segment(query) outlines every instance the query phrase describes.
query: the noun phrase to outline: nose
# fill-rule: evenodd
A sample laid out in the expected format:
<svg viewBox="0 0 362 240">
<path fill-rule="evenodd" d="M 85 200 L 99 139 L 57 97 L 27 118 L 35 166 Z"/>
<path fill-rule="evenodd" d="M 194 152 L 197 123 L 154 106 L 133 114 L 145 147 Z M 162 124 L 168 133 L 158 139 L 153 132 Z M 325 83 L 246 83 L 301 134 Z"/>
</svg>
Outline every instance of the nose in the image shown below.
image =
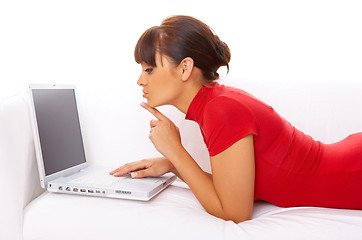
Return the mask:
<svg viewBox="0 0 362 240">
<path fill-rule="evenodd" d="M 146 80 L 145 79 L 143 76 L 143 75 L 142 73 L 137 81 L 137 83 L 140 87 L 141 86 L 145 85 Z"/>
</svg>

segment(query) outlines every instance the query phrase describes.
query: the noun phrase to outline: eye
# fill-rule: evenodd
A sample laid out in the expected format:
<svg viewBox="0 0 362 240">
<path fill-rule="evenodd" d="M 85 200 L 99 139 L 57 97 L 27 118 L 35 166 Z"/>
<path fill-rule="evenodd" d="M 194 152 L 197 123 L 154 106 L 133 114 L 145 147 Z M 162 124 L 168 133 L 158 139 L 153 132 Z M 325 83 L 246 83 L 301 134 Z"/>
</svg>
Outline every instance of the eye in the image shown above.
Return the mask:
<svg viewBox="0 0 362 240">
<path fill-rule="evenodd" d="M 149 74 L 152 73 L 153 69 L 154 68 L 145 68 L 147 69 L 143 70 Z"/>
</svg>

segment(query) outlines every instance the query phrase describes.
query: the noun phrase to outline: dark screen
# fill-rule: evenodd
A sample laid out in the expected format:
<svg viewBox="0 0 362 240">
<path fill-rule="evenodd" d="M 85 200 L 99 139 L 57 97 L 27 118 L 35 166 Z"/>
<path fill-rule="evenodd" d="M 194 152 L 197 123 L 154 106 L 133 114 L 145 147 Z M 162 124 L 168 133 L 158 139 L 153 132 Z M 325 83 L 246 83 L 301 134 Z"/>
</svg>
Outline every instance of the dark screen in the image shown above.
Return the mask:
<svg viewBox="0 0 362 240">
<path fill-rule="evenodd" d="M 60 171 L 86 162 L 78 114 L 74 89 L 33 89 L 32 91 L 38 128 L 43 159 L 46 176 Z"/>
</svg>

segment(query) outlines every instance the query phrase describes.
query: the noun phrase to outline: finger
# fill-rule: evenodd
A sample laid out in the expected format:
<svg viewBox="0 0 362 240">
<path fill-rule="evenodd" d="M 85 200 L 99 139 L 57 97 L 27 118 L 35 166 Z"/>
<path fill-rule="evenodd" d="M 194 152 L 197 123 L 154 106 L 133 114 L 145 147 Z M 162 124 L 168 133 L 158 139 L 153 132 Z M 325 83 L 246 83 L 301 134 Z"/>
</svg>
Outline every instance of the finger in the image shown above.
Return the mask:
<svg viewBox="0 0 362 240">
<path fill-rule="evenodd" d="M 151 176 L 149 169 L 144 169 L 142 170 L 136 171 L 131 173 L 131 177 L 136 179 L 145 177 L 150 176 Z"/>
<path fill-rule="evenodd" d="M 118 168 L 113 170 L 114 171 L 109 172 L 110 175 L 113 175 L 120 170 L 125 167 L 126 164 Z"/>
<path fill-rule="evenodd" d="M 165 116 L 155 108 L 153 108 L 147 105 L 146 103 L 142 102 L 140 105 L 147 110 L 158 119 L 161 120 L 167 120 L 169 119 Z"/>
<path fill-rule="evenodd" d="M 120 168 L 118 168 L 114 170 L 108 173 L 111 175 L 112 175 L 117 172 Z"/>
<path fill-rule="evenodd" d="M 149 167 L 149 164 L 145 161 L 137 161 L 139 162 L 135 162 L 126 164 L 119 168 L 114 171 L 112 175 L 115 176 L 122 176 L 131 172 L 147 168 Z"/>
<path fill-rule="evenodd" d="M 131 164 L 129 163 L 127 164 L 126 164 L 108 173 L 111 175 L 113 175 L 118 172 L 127 167 L 127 165 Z"/>
<path fill-rule="evenodd" d="M 122 168 L 121 168 L 113 174 L 112 175 L 116 177 L 118 177 L 126 175 L 131 173 L 136 170 L 143 169 L 141 168 L 135 168 L 137 169 L 133 168 L 126 167 Z"/>
<path fill-rule="evenodd" d="M 137 164 L 126 164 L 115 171 L 112 175 L 116 177 L 122 176 L 130 173 L 131 172 L 135 171 L 136 170 L 142 169 L 145 167 L 140 166 Z"/>
<path fill-rule="evenodd" d="M 150 126 L 151 128 L 156 127 L 158 122 L 160 121 L 158 120 L 152 119 L 150 122 Z"/>
</svg>

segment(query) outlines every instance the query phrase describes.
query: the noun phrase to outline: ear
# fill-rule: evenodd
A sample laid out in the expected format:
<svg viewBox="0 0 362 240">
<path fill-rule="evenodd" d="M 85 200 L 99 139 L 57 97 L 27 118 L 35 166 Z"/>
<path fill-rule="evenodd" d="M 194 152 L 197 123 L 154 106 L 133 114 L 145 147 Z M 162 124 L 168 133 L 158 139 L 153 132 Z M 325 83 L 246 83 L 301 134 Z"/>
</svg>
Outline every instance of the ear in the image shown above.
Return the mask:
<svg viewBox="0 0 362 240">
<path fill-rule="evenodd" d="M 187 81 L 191 75 L 192 72 L 194 67 L 194 61 L 191 57 L 187 57 L 183 59 L 179 65 L 179 69 L 181 72 L 181 77 L 183 81 Z"/>
</svg>

